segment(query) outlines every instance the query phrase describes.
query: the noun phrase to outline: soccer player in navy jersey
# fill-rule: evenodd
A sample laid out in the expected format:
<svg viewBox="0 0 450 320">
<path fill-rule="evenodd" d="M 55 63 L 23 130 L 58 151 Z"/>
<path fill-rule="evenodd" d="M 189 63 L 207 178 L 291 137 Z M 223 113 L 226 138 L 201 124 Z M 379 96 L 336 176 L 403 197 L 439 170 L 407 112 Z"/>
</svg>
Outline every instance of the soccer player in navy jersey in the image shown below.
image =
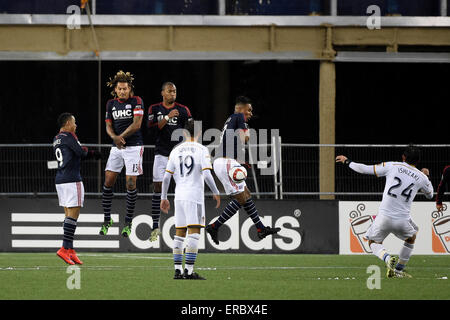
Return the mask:
<svg viewBox="0 0 450 320">
<path fill-rule="evenodd" d="M 234 182 L 229 176 L 228 173 L 231 168 L 242 165 L 238 161 L 245 162 L 245 152 L 244 145 L 249 139 L 249 128 L 247 123 L 253 115 L 253 108 L 250 99 L 244 96 L 236 98 L 235 111 L 226 121 L 222 131 L 221 142 L 219 148 L 219 154 L 216 153 L 216 158 L 213 164 L 214 172 L 224 187 L 226 194 L 232 197 L 233 200 L 228 204 L 219 218 L 213 223 L 207 226 L 206 230 L 210 235 L 215 244 L 219 244 L 218 235 L 219 228 L 229 219 L 243 206 L 257 228 L 257 234 L 258 238 L 262 239 L 269 235 L 279 232 L 281 228 L 273 228 L 264 225 L 260 219 L 257 209 L 251 197 L 251 193 L 247 187 L 245 181 L 238 183 Z"/>
<path fill-rule="evenodd" d="M 162 183 L 169 155 L 172 150 L 181 140 L 171 140 L 172 133 L 177 129 L 183 129 L 188 121 L 193 119 L 188 107 L 176 102 L 177 92 L 175 84 L 171 82 L 164 82 L 161 89 L 161 94 L 163 101 L 149 106 L 147 128 L 152 128 L 155 135 L 155 155 L 153 167 L 153 183 L 154 193 L 152 199 L 152 212 L 153 228 L 149 241 L 156 241 L 161 233 L 159 228 L 161 192 Z"/>
<path fill-rule="evenodd" d="M 60 129 L 59 133 L 53 138 L 53 148 L 57 162 L 57 172 L 55 178 L 55 182 L 60 206 L 64 207 L 65 214 L 65 218 L 63 226 L 64 230 L 63 243 L 62 247 L 58 250 L 57 255 L 67 263 L 72 265 L 77 264 L 82 264 L 82 261 L 78 258 L 73 246 L 73 241 L 80 210 L 84 202 L 84 188 L 80 171 L 81 159 L 92 157 L 99 159 L 101 156 L 99 152 L 81 146 L 75 133 L 77 128 L 76 121 L 73 115 L 69 113 L 63 113 L 58 118 L 57 122 Z"/>
<path fill-rule="evenodd" d="M 113 190 L 117 177 L 125 165 L 126 171 L 126 187 L 127 191 L 126 200 L 126 208 L 125 225 L 121 232 L 122 236 L 129 237 L 131 231 L 132 223 L 138 192 L 136 186 L 137 177 L 143 174 L 142 162 L 144 149 L 141 128 L 142 120 L 144 113 L 144 105 L 142 99 L 138 96 L 134 96 L 133 76 L 128 72 L 119 71 L 112 80 L 111 78 L 107 85 L 114 89 L 111 93 L 115 98 L 108 101 L 106 107 L 106 114 L 105 118 L 107 134 L 111 137 L 113 144 L 105 169 L 105 180 L 103 188 L 102 203 L 104 214 L 104 222 L 99 233 L 102 235 L 106 235 L 110 226 L 114 223 L 111 217 L 111 206 L 113 195 Z"/>
<path fill-rule="evenodd" d="M 443 171 L 440 182 L 437 189 L 436 202 L 436 207 L 438 211 L 442 211 L 443 209 L 443 203 L 442 205 L 445 189 L 447 185 L 450 189 L 450 164 L 443 169 Z"/>
</svg>

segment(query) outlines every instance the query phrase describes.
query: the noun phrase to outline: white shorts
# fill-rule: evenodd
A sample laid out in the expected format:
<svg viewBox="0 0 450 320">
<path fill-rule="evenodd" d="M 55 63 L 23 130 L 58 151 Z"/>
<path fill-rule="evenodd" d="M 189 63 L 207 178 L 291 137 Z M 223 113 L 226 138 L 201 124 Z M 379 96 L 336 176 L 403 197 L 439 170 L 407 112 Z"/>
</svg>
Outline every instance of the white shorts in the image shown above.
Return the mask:
<svg viewBox="0 0 450 320">
<path fill-rule="evenodd" d="M 110 154 L 104 171 L 110 171 L 120 173 L 125 165 L 126 169 L 126 176 L 135 176 L 142 175 L 143 173 L 142 165 L 144 148 L 143 146 L 132 146 L 130 147 L 126 147 L 123 149 L 119 149 L 116 147 L 111 147 Z"/>
<path fill-rule="evenodd" d="M 84 201 L 84 187 L 83 182 L 74 182 L 68 183 L 56 184 L 56 188 L 58 196 L 60 206 L 69 208 L 76 207 L 83 207 Z"/>
<path fill-rule="evenodd" d="M 222 184 L 227 195 L 233 195 L 241 193 L 245 190 L 246 185 L 245 181 L 238 183 L 235 182 L 229 177 L 228 172 L 232 167 L 241 165 L 235 160 L 230 158 L 224 158 L 220 157 L 213 161 L 215 162 L 213 164 L 214 171 L 216 175 Z"/>
<path fill-rule="evenodd" d="M 165 172 L 168 161 L 168 157 L 161 155 L 155 155 L 153 167 L 153 182 L 162 182 Z"/>
<path fill-rule="evenodd" d="M 364 237 L 368 240 L 371 240 L 379 243 L 383 242 L 386 237 L 391 233 L 395 235 L 398 239 L 405 240 L 410 238 L 418 232 L 418 226 L 410 219 L 393 219 L 382 214 L 378 214 L 374 221 L 367 231 Z"/>
<path fill-rule="evenodd" d="M 205 211 L 204 204 L 194 202 L 185 200 L 174 200 L 175 222 L 175 228 L 198 227 L 205 227 Z"/>
</svg>

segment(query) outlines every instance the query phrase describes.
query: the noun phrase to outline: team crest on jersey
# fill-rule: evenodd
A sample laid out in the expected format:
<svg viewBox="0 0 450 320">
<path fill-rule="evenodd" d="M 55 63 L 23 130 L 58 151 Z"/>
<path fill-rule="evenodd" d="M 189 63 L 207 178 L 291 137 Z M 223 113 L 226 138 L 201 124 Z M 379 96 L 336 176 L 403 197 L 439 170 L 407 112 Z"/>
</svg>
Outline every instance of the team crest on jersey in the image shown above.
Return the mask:
<svg viewBox="0 0 450 320">
<path fill-rule="evenodd" d="M 131 109 L 132 108 L 131 104 L 127 104 L 125 107 L 125 109 Z"/>
</svg>

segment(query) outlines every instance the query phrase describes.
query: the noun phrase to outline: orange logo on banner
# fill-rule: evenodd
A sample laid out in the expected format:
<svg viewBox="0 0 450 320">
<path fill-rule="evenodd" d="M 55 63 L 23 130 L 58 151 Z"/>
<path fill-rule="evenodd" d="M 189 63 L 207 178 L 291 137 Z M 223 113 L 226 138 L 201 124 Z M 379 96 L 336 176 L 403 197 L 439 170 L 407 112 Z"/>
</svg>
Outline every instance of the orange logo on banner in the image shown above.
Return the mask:
<svg viewBox="0 0 450 320">
<path fill-rule="evenodd" d="M 433 252 L 438 253 L 446 253 L 446 252 L 450 253 L 450 216 L 445 216 L 444 213 L 448 207 L 444 204 L 441 212 L 433 211 L 431 215 L 432 217 L 432 248 Z"/>
<path fill-rule="evenodd" d="M 357 205 L 356 210 L 354 210 L 349 213 L 350 231 L 350 248 L 351 252 L 356 253 L 371 253 L 372 251 L 368 244 L 368 241 L 363 237 L 373 221 L 373 217 L 370 215 L 363 215 L 362 213 L 365 209 L 365 204 L 361 203 Z"/>
<path fill-rule="evenodd" d="M 435 235 L 435 234 L 433 229 L 432 236 L 432 248 L 433 252 L 438 253 L 445 253 L 446 251 L 439 237 Z"/>
<path fill-rule="evenodd" d="M 364 251 L 358 239 L 354 234 L 352 229 L 350 226 L 350 248 L 351 252 L 358 253 L 364 253 Z M 351 223 L 351 220 L 350 221 Z"/>
</svg>

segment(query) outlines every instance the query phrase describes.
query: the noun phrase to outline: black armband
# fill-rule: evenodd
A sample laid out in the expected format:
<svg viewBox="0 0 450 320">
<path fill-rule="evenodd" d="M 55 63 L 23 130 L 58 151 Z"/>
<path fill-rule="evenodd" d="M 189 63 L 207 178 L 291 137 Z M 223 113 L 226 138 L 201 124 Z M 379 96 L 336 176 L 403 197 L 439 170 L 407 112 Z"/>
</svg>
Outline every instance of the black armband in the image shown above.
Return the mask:
<svg viewBox="0 0 450 320">
<path fill-rule="evenodd" d="M 353 161 L 347 158 L 344 162 L 345 165 L 349 166 L 349 164 Z"/>
</svg>

